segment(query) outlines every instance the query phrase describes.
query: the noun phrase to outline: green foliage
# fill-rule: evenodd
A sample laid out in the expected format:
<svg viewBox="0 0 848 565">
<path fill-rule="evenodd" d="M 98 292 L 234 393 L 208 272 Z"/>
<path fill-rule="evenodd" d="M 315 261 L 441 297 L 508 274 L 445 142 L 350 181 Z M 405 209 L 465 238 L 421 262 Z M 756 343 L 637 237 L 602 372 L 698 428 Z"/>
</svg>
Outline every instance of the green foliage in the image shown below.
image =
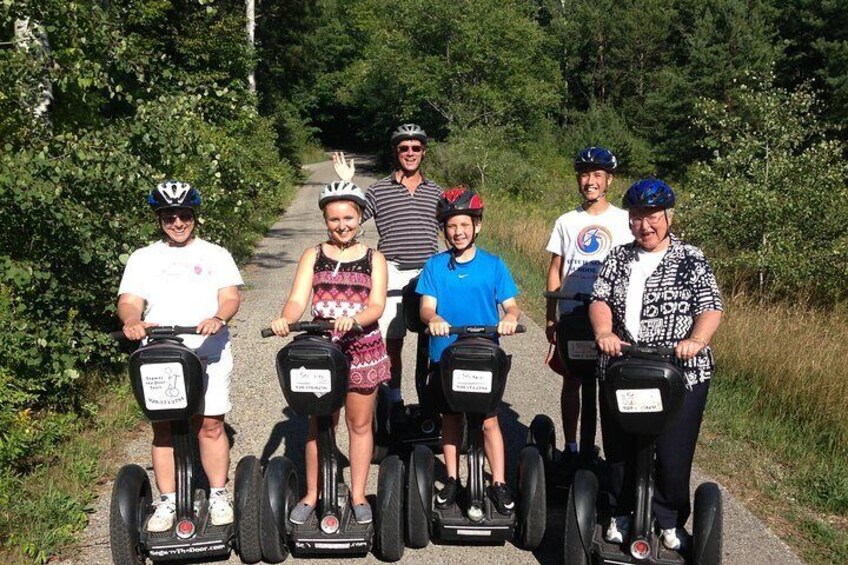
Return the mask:
<svg viewBox="0 0 848 565">
<path fill-rule="evenodd" d="M 706 99 L 701 104 L 701 117 L 696 121 L 705 133 L 704 146 L 714 154 L 713 160 L 693 166 L 685 185 L 692 198 L 688 212 L 687 237 L 708 248 L 726 283 L 763 292 L 775 297 L 793 298 L 801 295 L 825 303 L 846 299 L 844 281 L 848 271 L 848 240 L 845 230 L 848 220 L 846 174 L 842 142 L 826 138 L 822 122 L 815 116 L 816 96 L 806 87 L 791 92 L 772 86 L 768 77 L 759 81 L 753 89 L 742 88 L 730 105 Z"/>
</svg>

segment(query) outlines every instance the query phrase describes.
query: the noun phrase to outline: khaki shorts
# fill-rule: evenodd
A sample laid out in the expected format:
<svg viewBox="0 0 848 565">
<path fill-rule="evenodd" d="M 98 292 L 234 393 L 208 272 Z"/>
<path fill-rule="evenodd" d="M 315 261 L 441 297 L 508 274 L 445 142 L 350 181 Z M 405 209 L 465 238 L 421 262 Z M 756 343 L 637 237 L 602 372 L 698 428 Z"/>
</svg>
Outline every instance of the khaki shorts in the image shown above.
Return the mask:
<svg viewBox="0 0 848 565">
<path fill-rule="evenodd" d="M 398 270 L 396 262 L 388 261 L 387 268 L 388 290 L 384 312 L 378 322 L 384 339 L 403 339 L 407 333 L 402 304 L 402 289 L 414 278 L 420 274 L 420 269 L 406 270 L 402 271 Z"/>
<path fill-rule="evenodd" d="M 206 364 L 206 370 L 204 376 L 204 385 L 205 393 L 201 411 L 204 416 L 216 416 L 228 413 L 232 408 L 230 396 L 233 365 L 233 358 L 230 345 L 228 341 L 226 345 L 221 351 L 220 358 Z"/>
</svg>

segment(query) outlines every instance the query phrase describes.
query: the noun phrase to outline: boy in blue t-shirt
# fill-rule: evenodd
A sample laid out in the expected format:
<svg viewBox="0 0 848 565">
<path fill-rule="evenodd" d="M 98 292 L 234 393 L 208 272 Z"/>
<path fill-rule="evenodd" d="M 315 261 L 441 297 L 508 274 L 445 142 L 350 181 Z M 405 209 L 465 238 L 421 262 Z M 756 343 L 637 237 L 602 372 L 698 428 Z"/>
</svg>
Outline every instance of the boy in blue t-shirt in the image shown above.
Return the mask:
<svg viewBox="0 0 848 565">
<path fill-rule="evenodd" d="M 450 249 L 431 257 L 425 265 L 416 289 L 422 296 L 420 312 L 422 321 L 428 325 L 430 334 L 429 353 L 431 365 L 427 388 L 436 406 L 443 414 L 442 428 L 443 450 L 448 477 L 446 484 L 436 495 L 436 507 L 447 508 L 454 504 L 460 487 L 458 477 L 462 416 L 449 410 L 441 389 L 438 366 L 442 353 L 458 336 L 449 336 L 450 325 L 498 325 L 498 335 L 511 335 L 515 332 L 521 311 L 515 300 L 518 290 L 507 267 L 500 258 L 476 247 L 474 242 L 481 229 L 483 202 L 477 193 L 464 186 L 447 190 L 440 199 L 437 209 L 437 217 L 444 230 L 445 239 Z M 483 424 L 485 452 L 492 472 L 492 484 L 489 489 L 489 495 L 499 513 L 507 515 L 514 513 L 515 503 L 505 481 L 505 449 L 497 414 L 488 414 Z M 499 320 L 498 304 L 504 308 L 505 316 Z"/>
</svg>

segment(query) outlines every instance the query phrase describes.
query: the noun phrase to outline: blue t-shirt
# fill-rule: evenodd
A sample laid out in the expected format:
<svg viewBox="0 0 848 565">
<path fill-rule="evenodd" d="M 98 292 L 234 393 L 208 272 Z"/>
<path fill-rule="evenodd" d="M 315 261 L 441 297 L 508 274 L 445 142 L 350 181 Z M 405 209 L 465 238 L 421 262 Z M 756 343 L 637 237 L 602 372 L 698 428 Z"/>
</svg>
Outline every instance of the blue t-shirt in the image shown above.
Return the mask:
<svg viewBox="0 0 848 565">
<path fill-rule="evenodd" d="M 432 256 L 425 264 L 416 288 L 419 294 L 433 297 L 437 300 L 436 312 L 452 326 L 479 325 L 497 325 L 499 321 L 498 305 L 509 299 L 516 297 L 519 292 L 506 265 L 502 259 L 477 247 L 475 257 L 466 263 L 456 263 L 455 269 L 449 269 L 450 251 L 445 251 Z M 445 348 L 457 339 L 456 335 L 445 337 L 431 337 L 429 341 L 429 354 L 431 361 L 438 362 Z"/>
</svg>

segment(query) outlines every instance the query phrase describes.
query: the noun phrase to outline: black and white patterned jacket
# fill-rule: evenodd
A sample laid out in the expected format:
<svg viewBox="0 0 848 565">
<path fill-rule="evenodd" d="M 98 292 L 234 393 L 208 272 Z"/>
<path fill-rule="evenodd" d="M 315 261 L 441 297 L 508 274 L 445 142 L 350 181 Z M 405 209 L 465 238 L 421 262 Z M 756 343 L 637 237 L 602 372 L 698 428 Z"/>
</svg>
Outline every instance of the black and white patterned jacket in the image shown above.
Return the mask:
<svg viewBox="0 0 848 565">
<path fill-rule="evenodd" d="M 680 341 L 690 336 L 696 317 L 706 311 L 724 311 L 721 296 L 714 274 L 703 253 L 699 248 L 684 243 L 672 235 L 669 249 L 652 275 L 648 278 L 643 296 L 639 336 L 632 336 L 625 327 L 625 316 L 627 290 L 630 279 L 632 262 L 637 259 L 639 247 L 635 242 L 615 247 L 607 257 L 594 284 L 592 300 L 603 301 L 611 308 L 614 333 L 624 341 L 644 346 L 673 347 Z M 684 374 L 690 386 L 710 378 L 715 368 L 712 350 L 708 345 L 696 357 L 683 364 Z M 599 362 L 599 374 L 603 375 L 609 358 L 601 354 Z"/>
</svg>

